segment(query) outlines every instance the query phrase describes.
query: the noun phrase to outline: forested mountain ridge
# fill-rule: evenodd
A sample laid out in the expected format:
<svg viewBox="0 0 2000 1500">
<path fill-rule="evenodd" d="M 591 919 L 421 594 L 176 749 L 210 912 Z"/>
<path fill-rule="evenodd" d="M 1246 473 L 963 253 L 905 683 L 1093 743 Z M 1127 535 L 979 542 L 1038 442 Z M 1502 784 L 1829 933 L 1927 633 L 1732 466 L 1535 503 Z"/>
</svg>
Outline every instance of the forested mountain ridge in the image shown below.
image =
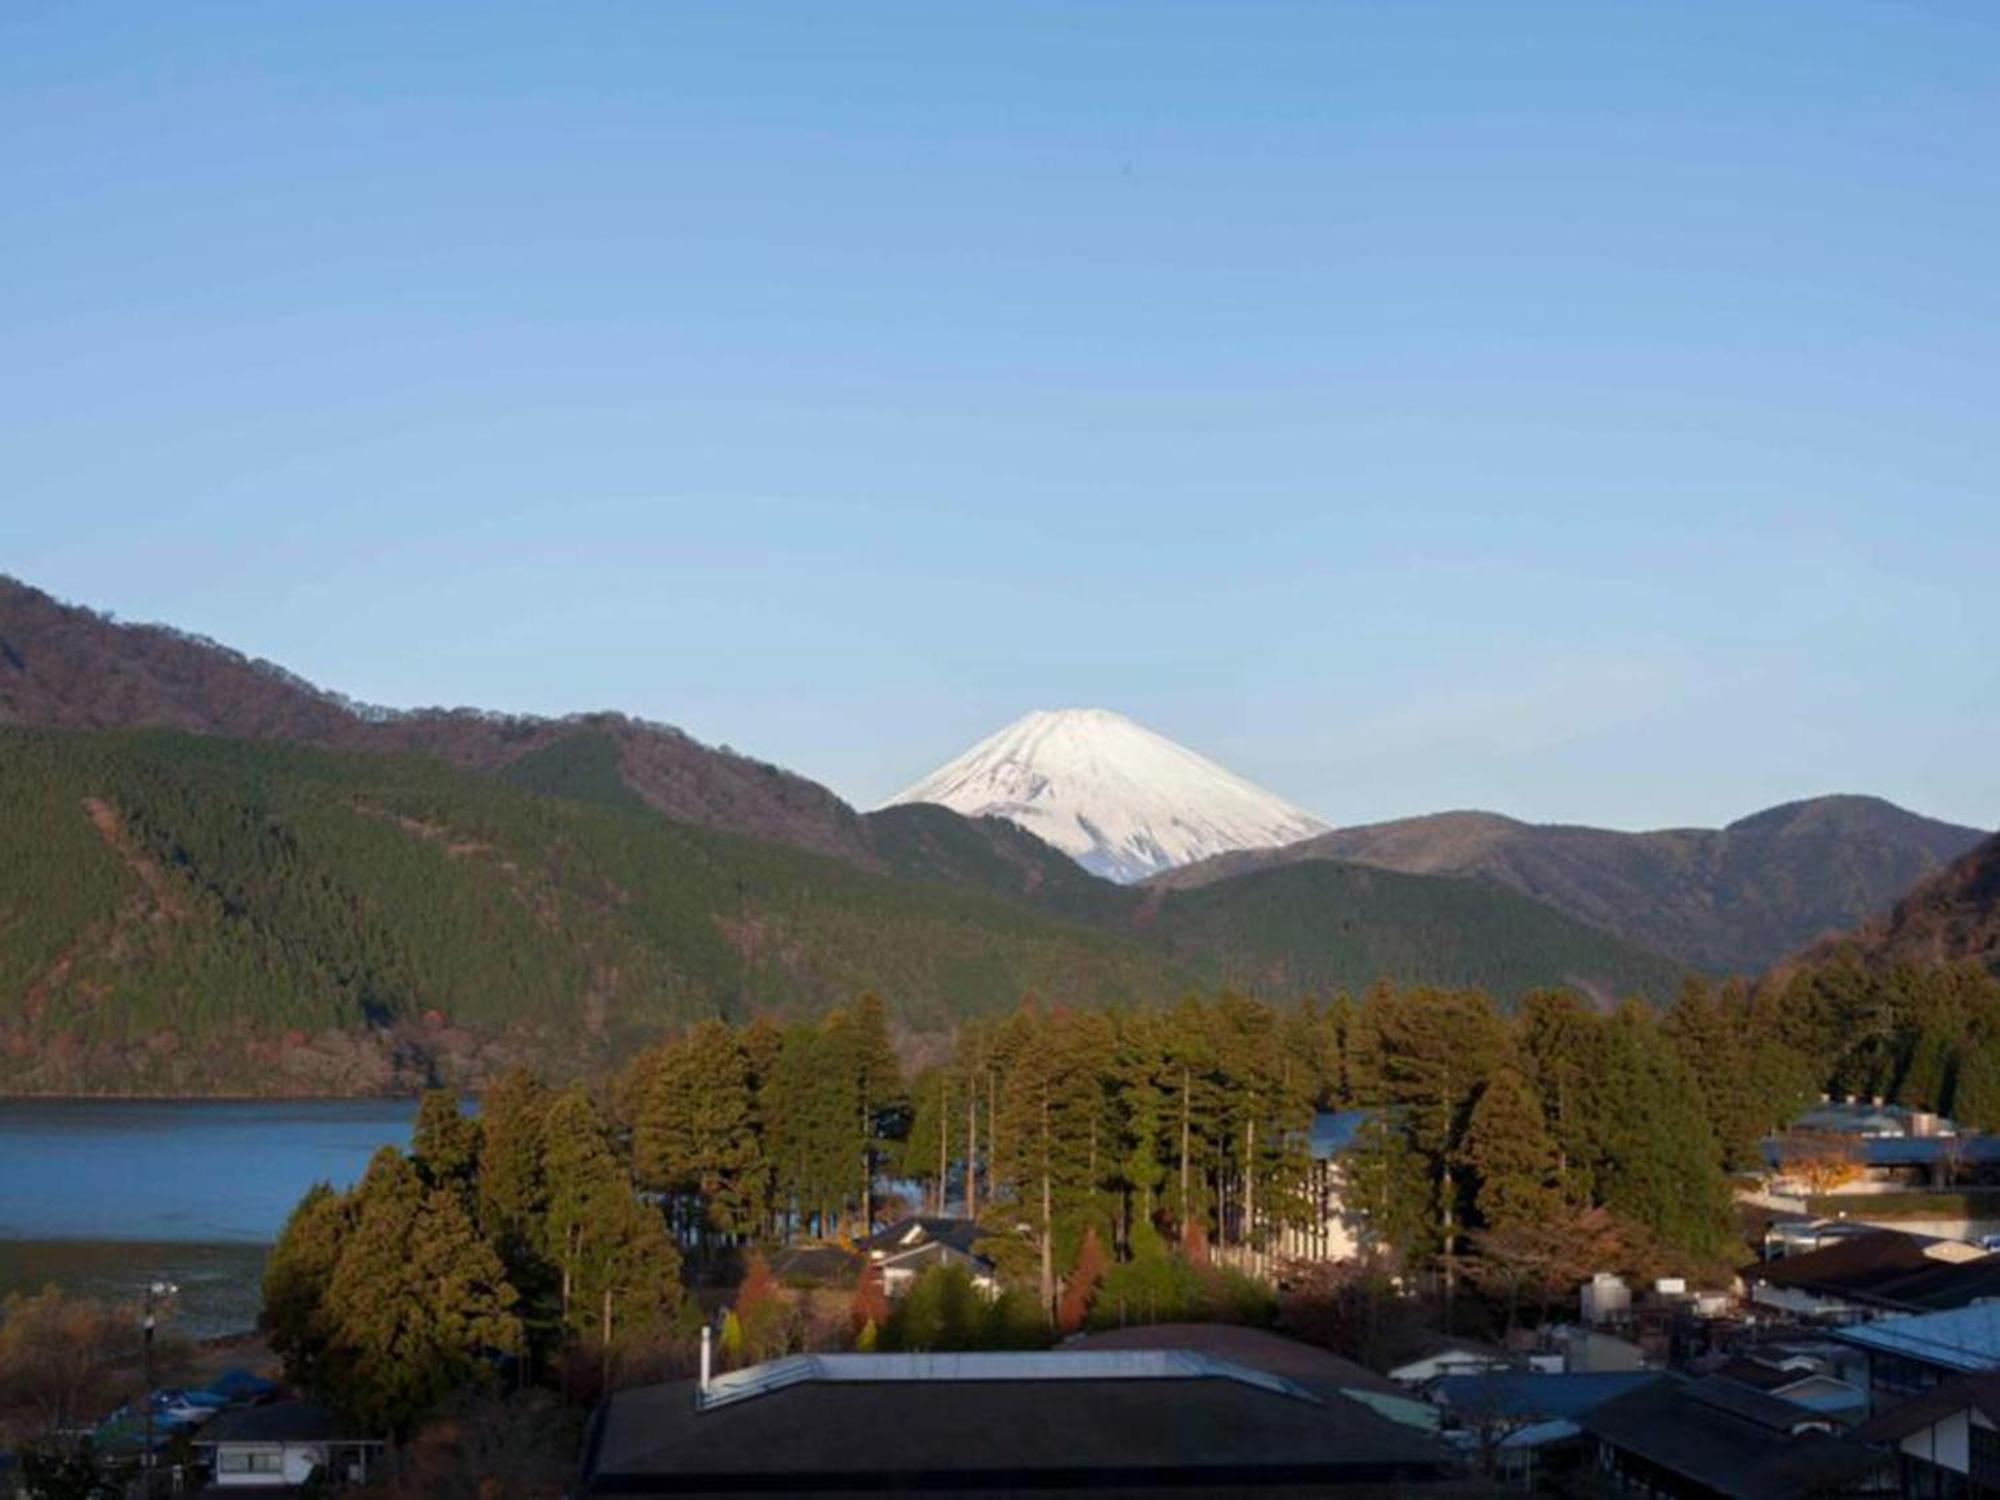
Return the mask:
<svg viewBox="0 0 2000 1500">
<path fill-rule="evenodd" d="M 833 793 L 809 779 L 725 749 L 705 746 L 672 727 L 603 712 L 558 719 L 503 715 L 472 709 L 388 710 L 358 703 L 215 642 L 163 626 L 129 624 L 55 598 L 0 574 L 0 724 L 73 729 L 159 728 L 355 751 L 428 754 L 476 770 L 511 768 L 560 776 L 580 731 L 600 736 L 587 753 L 611 746 L 611 774 L 639 800 L 676 820 L 814 849 L 874 868 L 861 816 Z M 537 767 L 530 757 L 548 758 L 554 764 Z"/>
<path fill-rule="evenodd" d="M 669 1028 L 709 1015 L 818 1011 L 880 989 L 907 1026 L 925 1030 L 1014 1005 L 1028 992 L 1089 1004 L 1179 994 L 1199 980 L 1132 939 L 1064 923 L 979 892 L 877 877 L 825 856 L 672 822 L 653 813 L 534 794 L 421 756 L 354 755 L 161 731 L 0 731 L 0 1088 L 32 1092 L 375 1092 L 439 1078 L 469 1082 L 520 1060 L 552 1072 L 592 1071 Z"/>
<path fill-rule="evenodd" d="M 1675 961 L 1493 882 L 1449 876 L 1422 876 L 1321 859 L 1259 870 L 1192 890 L 1167 893 L 1156 909 L 1154 932 L 1171 957 L 1199 965 L 1228 986 L 1266 997 L 1308 992 L 1358 991 L 1381 978 L 1426 973 L 1433 984 L 1482 989 L 1508 1002 L 1544 986 L 1567 986 L 1602 1006 L 1635 995 L 1663 1004 L 1675 994 L 1687 970 Z"/>
<path fill-rule="evenodd" d="M 1630 833 L 1576 826 L 1529 824 L 1486 812 L 1455 812 L 1339 830 L 1280 849 L 1224 856 L 1157 877 L 1152 884 L 1186 889 L 1255 869 L 1318 859 L 1339 860 L 1416 874 L 1478 876 L 1510 887 L 1597 926 L 1710 973 L 1758 973 L 1824 934 L 1852 928 L 1880 913 L 1918 881 L 1967 851 L 1984 837 L 1980 831 L 1925 818 L 1873 797 L 1833 796 L 1771 808 L 1717 830 L 1683 829 Z"/>
<path fill-rule="evenodd" d="M 1671 995 L 1675 966 L 1482 883 L 1312 867 L 1180 894 L 1125 890 L 1094 879 L 1020 832 L 1010 861 L 968 821 L 934 808 L 885 814 L 876 836 L 921 870 L 960 860 L 958 883 L 872 874 L 827 856 L 674 822 L 630 801 L 591 742 L 515 766 L 563 789 L 552 796 L 425 757 L 351 754 L 166 731 L 0 731 L 0 1089 L 34 1092 L 373 1092 L 438 1079 L 467 1084 L 527 1057 L 548 1071 L 594 1072 L 650 1038 L 700 1017 L 817 1013 L 877 990 L 906 1029 L 935 1033 L 1033 995 L 1053 1004 L 1155 1003 L 1228 982 L 1280 999 L 1385 980 L 1490 987 L 1503 999 L 1566 980 L 1589 994 Z"/>
<path fill-rule="evenodd" d="M 976 886 L 1065 920 L 1136 934 L 1218 983 L 1264 996 L 1357 991 L 1381 978 L 1423 975 L 1425 982 L 1486 988 L 1505 1002 L 1547 985 L 1566 985 L 1600 1003 L 1635 995 L 1663 1003 L 1678 990 L 1687 966 L 1492 882 L 1451 876 L 1417 876 L 1323 859 L 1256 871 L 1185 892 L 1120 885 L 1093 875 L 1033 835 L 1000 817 L 968 818 L 931 804 L 901 804 L 866 815 L 873 847 L 891 870 L 913 878 Z"/>
<path fill-rule="evenodd" d="M 1822 941 L 1799 958 L 1805 964 L 1828 962 L 1850 954 L 1873 968 L 1904 966 L 1926 967 L 1973 962 L 2000 976 L 2000 835 L 1994 836 L 1919 884 L 1885 915 L 1848 934 Z"/>
</svg>

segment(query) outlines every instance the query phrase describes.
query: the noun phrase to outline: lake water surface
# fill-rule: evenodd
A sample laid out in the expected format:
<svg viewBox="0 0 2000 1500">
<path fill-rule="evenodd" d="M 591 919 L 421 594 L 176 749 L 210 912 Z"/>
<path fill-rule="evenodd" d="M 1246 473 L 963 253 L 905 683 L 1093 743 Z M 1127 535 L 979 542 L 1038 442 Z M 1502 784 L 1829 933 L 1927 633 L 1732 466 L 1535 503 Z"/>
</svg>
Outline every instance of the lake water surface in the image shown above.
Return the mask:
<svg viewBox="0 0 2000 1500">
<path fill-rule="evenodd" d="M 254 1322 L 264 1253 L 299 1197 L 317 1180 L 345 1187 L 358 1177 L 381 1144 L 407 1145 L 416 1107 L 413 1100 L 268 1101 L 0 1100 L 0 1292 L 32 1288 L 54 1279 L 75 1292 L 124 1300 L 158 1277 L 182 1286 L 176 1326 L 195 1338 L 247 1328 Z"/>
</svg>

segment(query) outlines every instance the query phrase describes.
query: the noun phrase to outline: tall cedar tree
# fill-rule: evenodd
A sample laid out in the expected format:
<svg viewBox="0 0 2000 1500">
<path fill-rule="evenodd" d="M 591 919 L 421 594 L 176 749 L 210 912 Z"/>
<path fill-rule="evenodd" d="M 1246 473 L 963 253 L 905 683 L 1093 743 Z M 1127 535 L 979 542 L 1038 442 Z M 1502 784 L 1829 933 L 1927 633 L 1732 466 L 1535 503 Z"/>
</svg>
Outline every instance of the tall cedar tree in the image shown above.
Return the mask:
<svg viewBox="0 0 2000 1500">
<path fill-rule="evenodd" d="M 355 1219 L 351 1198 L 322 1182 L 311 1187 L 291 1212 L 267 1260 L 264 1273 L 259 1324 L 272 1351 L 282 1359 L 287 1379 L 307 1389 L 315 1387 L 321 1375 L 330 1334 L 324 1299 Z"/>
<path fill-rule="evenodd" d="M 561 1326 L 575 1336 L 600 1335 L 608 1319 L 614 1338 L 652 1332 L 670 1320 L 680 1304 L 680 1260 L 659 1213 L 635 1197 L 631 1176 L 613 1153 L 605 1122 L 587 1092 L 577 1084 L 557 1095 L 547 1117 L 542 1175 L 547 1187 L 547 1204 L 538 1238 L 540 1255 L 554 1268 Z"/>
<path fill-rule="evenodd" d="M 356 1216 L 326 1291 L 324 1308 L 329 1338 L 318 1382 L 346 1417 L 365 1428 L 405 1435 L 448 1394 L 476 1383 L 491 1370 L 490 1356 L 522 1352 L 521 1328 L 512 1311 L 515 1295 L 498 1257 L 479 1235 L 455 1193 L 426 1187 L 416 1169 L 393 1147 L 377 1153 L 356 1193 Z"/>
<path fill-rule="evenodd" d="M 1499 1069 L 1482 1089 L 1468 1119 L 1461 1156 L 1474 1178 L 1474 1205 L 1481 1225 L 1490 1230 L 1510 1230 L 1546 1223 L 1562 1208 L 1555 1151 L 1547 1136 L 1538 1099 L 1519 1071 L 1510 1066 Z"/>
<path fill-rule="evenodd" d="M 643 1184 L 668 1196 L 683 1232 L 698 1234 L 705 1244 L 715 1235 L 732 1239 L 757 1233 L 768 1214 L 762 1193 L 764 1149 L 756 1125 L 748 1057 L 736 1034 L 724 1021 L 706 1020 L 686 1034 L 655 1049 L 641 1085 L 632 1143 L 634 1170 Z"/>
<path fill-rule="evenodd" d="M 482 1127 L 463 1112 L 456 1091 L 430 1088 L 423 1093 L 413 1131 L 411 1154 L 428 1185 L 446 1187 L 469 1197 L 474 1183 Z"/>
</svg>

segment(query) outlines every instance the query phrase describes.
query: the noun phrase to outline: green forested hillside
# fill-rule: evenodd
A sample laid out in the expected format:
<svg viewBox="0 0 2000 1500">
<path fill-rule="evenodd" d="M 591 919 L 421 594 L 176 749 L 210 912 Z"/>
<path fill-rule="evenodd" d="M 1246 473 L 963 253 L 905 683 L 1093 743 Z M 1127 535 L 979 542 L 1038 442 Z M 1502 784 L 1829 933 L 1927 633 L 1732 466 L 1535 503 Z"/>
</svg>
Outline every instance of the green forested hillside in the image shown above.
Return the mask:
<svg viewBox="0 0 2000 1500">
<path fill-rule="evenodd" d="M 980 893 L 874 877 L 830 858 L 669 822 L 655 814 L 539 795 L 426 759 L 341 754 L 159 732 L 71 733 L 5 730 L 0 743 L 0 1088 L 267 1091 L 389 1087 L 430 1073 L 463 1077 L 530 1056 L 544 1066 L 589 1067 L 672 1025 L 701 1015 L 825 1007 L 875 988 L 916 1028 L 1011 1006 L 1028 990 L 1084 1003 L 1178 993 L 1191 978 L 1132 940 L 1066 925 Z M 589 772 L 556 766 L 553 780 L 572 787 Z"/>
<path fill-rule="evenodd" d="M 823 1011 L 873 989 L 910 1030 L 935 1032 L 1034 995 L 1053 1003 L 1150 1002 L 1227 984 L 1278 1000 L 1388 980 L 1488 987 L 1505 1002 L 1541 985 L 1667 999 L 1679 979 L 1672 964 L 1493 884 L 1306 863 L 1179 893 L 1121 887 L 1094 878 L 1018 830 L 920 807 L 870 817 L 867 836 L 887 876 L 824 855 L 673 822 L 637 802 L 616 775 L 616 743 L 592 733 L 557 741 L 489 774 L 427 758 L 344 753 L 161 731 L 0 730 L 0 1091 L 335 1092 L 474 1081 L 519 1061 L 553 1072 L 599 1069 L 656 1035 L 701 1016 Z"/>
<path fill-rule="evenodd" d="M 1168 953 L 1216 983 L 1258 994 L 1357 991 L 1383 977 L 1421 976 L 1425 984 L 1478 987 L 1509 1001 L 1542 986 L 1566 985 L 1601 1001 L 1640 995 L 1664 1004 L 1686 973 L 1678 964 L 1494 883 L 1475 879 L 1415 876 L 1330 861 L 1308 861 L 1255 872 L 1192 890 L 1163 894 L 1152 931 Z"/>
</svg>

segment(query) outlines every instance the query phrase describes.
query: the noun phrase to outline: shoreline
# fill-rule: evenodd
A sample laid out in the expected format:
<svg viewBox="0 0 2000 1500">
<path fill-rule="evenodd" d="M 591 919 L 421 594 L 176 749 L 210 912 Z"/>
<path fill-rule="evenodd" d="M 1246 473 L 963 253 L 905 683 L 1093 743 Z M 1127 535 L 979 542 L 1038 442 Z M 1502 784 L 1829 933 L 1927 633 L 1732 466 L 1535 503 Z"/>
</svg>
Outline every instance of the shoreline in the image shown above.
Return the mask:
<svg viewBox="0 0 2000 1500">
<path fill-rule="evenodd" d="M 343 1094 L 268 1094 L 246 1093 L 162 1094 L 113 1092 L 81 1093 L 49 1093 L 0 1091 L 0 1103 L 65 1103 L 128 1102 L 174 1104 L 219 1103 L 329 1103 L 420 1102 L 423 1093 Z M 477 1093 L 461 1091 L 460 1099 L 477 1099 Z"/>
</svg>

